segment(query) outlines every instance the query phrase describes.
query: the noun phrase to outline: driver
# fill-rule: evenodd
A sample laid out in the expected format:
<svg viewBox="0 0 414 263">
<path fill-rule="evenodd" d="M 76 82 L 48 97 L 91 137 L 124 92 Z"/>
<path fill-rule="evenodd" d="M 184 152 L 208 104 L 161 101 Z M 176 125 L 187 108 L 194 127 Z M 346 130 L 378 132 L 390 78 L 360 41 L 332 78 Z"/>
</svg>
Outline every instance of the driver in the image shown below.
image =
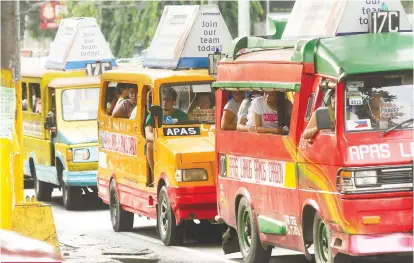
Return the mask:
<svg viewBox="0 0 414 263">
<path fill-rule="evenodd" d="M 316 116 L 315 111 L 312 115 L 310 120 L 307 125 L 303 133 L 303 138 L 311 142 L 319 131 L 317 127 L 316 120 Z M 332 121 L 333 126 L 334 128 L 335 122 L 335 104 L 336 100 L 335 95 L 335 90 L 331 90 L 329 95 L 328 102 L 328 109 L 331 121 Z"/>
<path fill-rule="evenodd" d="M 162 93 L 162 104 L 164 120 L 168 120 L 172 119 L 172 120 L 176 119 L 178 122 L 183 121 L 187 121 L 188 117 L 186 113 L 179 109 L 174 108 L 174 104 L 176 100 L 177 96 L 176 91 L 172 88 L 163 88 Z M 151 172 L 151 176 L 150 185 L 153 181 L 154 163 L 153 141 L 154 141 L 153 127 L 152 125 L 153 121 L 153 118 L 151 114 L 149 114 L 146 119 L 145 124 L 145 133 L 146 141 L 144 151 L 147 157 L 147 160 L 150 166 Z"/>
</svg>

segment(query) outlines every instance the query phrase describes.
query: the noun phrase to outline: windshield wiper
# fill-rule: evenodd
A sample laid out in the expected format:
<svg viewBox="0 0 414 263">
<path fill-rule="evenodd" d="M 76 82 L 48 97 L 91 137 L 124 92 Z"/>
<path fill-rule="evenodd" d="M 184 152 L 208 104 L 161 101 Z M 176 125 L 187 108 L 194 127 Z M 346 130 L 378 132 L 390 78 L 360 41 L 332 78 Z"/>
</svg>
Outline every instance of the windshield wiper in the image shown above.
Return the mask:
<svg viewBox="0 0 414 263">
<path fill-rule="evenodd" d="M 409 123 L 413 123 L 414 119 L 414 118 L 410 118 L 410 119 L 404 121 L 400 123 L 395 126 L 388 129 L 381 133 L 380 138 L 384 137 L 385 135 L 394 130 L 403 126 L 404 125 Z"/>
</svg>

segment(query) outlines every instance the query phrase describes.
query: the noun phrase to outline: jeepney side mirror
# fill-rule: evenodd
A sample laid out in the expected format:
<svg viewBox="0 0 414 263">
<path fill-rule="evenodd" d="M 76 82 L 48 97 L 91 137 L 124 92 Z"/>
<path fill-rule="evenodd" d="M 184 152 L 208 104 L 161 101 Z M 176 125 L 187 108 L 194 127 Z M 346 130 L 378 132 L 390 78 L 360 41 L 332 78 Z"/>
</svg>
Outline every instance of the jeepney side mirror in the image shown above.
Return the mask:
<svg viewBox="0 0 414 263">
<path fill-rule="evenodd" d="M 55 123 L 55 121 L 54 114 L 49 113 L 46 117 L 46 119 L 44 125 L 44 129 L 50 129 L 56 126 Z"/>
<path fill-rule="evenodd" d="M 330 116 L 328 107 L 320 107 L 316 110 L 315 115 L 316 113 L 316 122 L 318 130 L 331 129 L 333 128 L 332 121 L 330 120 Z"/>
<path fill-rule="evenodd" d="M 162 107 L 157 105 L 153 105 L 152 107 L 151 105 L 150 111 L 153 118 L 152 119 L 153 123 L 150 124 L 154 127 L 158 127 L 158 128 L 162 127 L 163 121 L 163 111 Z M 157 117 L 157 123 L 155 123 L 155 117 Z"/>
</svg>

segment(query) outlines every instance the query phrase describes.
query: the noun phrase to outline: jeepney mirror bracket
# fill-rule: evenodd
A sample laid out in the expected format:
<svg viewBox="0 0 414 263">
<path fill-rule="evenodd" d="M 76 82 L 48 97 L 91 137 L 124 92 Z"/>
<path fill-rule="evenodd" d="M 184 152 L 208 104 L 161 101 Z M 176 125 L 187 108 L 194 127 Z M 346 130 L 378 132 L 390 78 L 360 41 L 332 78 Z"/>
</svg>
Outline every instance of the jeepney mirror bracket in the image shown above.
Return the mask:
<svg viewBox="0 0 414 263">
<path fill-rule="evenodd" d="M 315 112 L 316 122 L 318 130 L 332 129 L 333 127 L 331 119 L 330 121 L 330 116 L 328 107 L 319 107 Z"/>
<path fill-rule="evenodd" d="M 44 129 L 50 129 L 54 127 L 55 127 L 55 125 L 54 114 L 49 113 L 46 117 L 46 119 L 44 125 Z"/>
<path fill-rule="evenodd" d="M 151 124 L 152 126 L 157 128 L 161 128 L 163 123 L 163 110 L 161 106 L 157 105 L 153 105 L 152 107 L 151 105 L 150 111 L 153 118 L 152 117 L 152 122 Z M 157 117 L 157 123 L 155 120 L 156 118 L 154 117 Z"/>
</svg>

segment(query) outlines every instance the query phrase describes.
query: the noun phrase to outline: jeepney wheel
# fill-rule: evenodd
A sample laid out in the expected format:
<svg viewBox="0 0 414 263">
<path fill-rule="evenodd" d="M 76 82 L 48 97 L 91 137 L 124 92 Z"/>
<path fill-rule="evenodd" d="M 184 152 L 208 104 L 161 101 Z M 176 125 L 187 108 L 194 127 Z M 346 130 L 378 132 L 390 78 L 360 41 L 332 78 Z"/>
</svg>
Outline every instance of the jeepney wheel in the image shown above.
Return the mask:
<svg viewBox="0 0 414 263">
<path fill-rule="evenodd" d="M 134 214 L 128 211 L 125 211 L 121 206 L 116 188 L 115 181 L 113 180 L 111 181 L 110 190 L 110 206 L 109 204 L 110 210 L 111 219 L 113 230 L 116 232 L 128 231 L 132 230 L 134 221 Z"/>
<path fill-rule="evenodd" d="M 245 262 L 250 263 L 266 263 L 270 261 L 271 254 L 272 250 L 270 247 L 265 249 L 262 245 L 260 239 L 256 223 L 254 219 L 253 214 L 247 199 L 242 198 L 239 204 L 237 216 L 237 230 L 240 248 L 242 254 Z"/>
<path fill-rule="evenodd" d="M 79 187 L 73 187 L 69 186 L 64 183 L 63 182 L 62 189 L 62 197 L 64 206 L 66 210 L 73 210 L 78 209 L 81 207 L 82 203 L 82 189 Z"/>
<path fill-rule="evenodd" d="M 329 229 L 318 213 L 316 213 L 314 219 L 313 230 L 313 234 L 315 259 L 316 263 L 332 263 L 334 262 L 331 249 L 330 248 L 331 234 Z"/>
<path fill-rule="evenodd" d="M 162 242 L 167 246 L 174 245 L 178 245 L 182 243 L 183 227 L 176 224 L 176 218 L 172 210 L 171 205 L 169 200 L 166 186 L 163 186 L 159 193 L 157 210 L 157 223 L 158 231 L 160 235 Z"/>
<path fill-rule="evenodd" d="M 34 180 L 34 187 L 36 199 L 39 201 L 51 201 L 52 191 L 53 191 L 53 187 L 51 184 L 38 180 L 36 173 L 34 169 L 33 165 L 30 165 L 30 170 L 32 177 Z"/>
</svg>

